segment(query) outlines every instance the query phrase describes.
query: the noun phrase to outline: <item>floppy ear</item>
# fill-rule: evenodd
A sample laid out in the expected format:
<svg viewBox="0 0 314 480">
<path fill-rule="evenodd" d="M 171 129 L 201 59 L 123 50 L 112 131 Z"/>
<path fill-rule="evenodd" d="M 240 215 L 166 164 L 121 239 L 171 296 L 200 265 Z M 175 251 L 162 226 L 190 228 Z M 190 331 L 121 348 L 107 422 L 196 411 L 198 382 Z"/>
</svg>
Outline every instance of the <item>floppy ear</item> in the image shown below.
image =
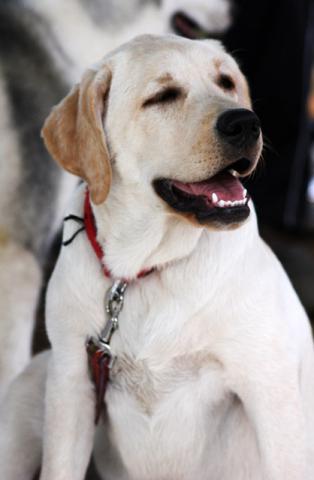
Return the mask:
<svg viewBox="0 0 314 480">
<path fill-rule="evenodd" d="M 65 169 L 71 173 L 79 176 L 85 180 L 89 187 L 92 201 L 96 204 L 102 203 L 108 195 L 112 175 L 109 154 L 104 133 L 103 118 L 105 111 L 105 98 L 108 93 L 111 79 L 111 71 L 105 65 L 99 72 L 89 71 L 84 75 L 80 85 L 75 86 L 68 96 L 54 108 L 44 123 L 42 134 L 46 147 L 55 160 Z"/>
</svg>

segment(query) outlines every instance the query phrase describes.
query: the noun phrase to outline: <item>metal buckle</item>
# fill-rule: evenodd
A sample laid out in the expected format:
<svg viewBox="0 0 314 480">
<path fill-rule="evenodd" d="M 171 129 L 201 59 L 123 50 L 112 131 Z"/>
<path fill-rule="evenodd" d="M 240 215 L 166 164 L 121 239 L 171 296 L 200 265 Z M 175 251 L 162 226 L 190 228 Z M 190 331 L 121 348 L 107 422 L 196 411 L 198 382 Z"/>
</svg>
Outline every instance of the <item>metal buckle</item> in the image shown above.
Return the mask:
<svg viewBox="0 0 314 480">
<path fill-rule="evenodd" d="M 116 280 L 108 290 L 105 296 L 105 309 L 107 316 L 107 321 L 100 335 L 96 338 L 90 338 L 88 344 L 93 345 L 95 349 L 99 351 L 109 359 L 109 369 L 113 366 L 115 361 L 115 357 L 111 350 L 110 343 L 113 334 L 117 329 L 119 325 L 119 316 L 122 310 L 124 301 L 124 296 L 128 283 L 123 280 Z"/>
</svg>

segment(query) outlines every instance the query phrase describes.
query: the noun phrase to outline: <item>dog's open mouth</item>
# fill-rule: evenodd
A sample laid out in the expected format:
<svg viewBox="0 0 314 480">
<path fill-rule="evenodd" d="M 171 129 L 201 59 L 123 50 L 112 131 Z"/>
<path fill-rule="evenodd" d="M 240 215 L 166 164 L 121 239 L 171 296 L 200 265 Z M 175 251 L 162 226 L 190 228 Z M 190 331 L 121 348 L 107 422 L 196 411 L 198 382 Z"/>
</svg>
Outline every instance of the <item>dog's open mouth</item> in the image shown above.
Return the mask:
<svg viewBox="0 0 314 480">
<path fill-rule="evenodd" d="M 236 225 L 242 222 L 248 218 L 250 211 L 248 204 L 249 198 L 246 190 L 243 186 L 238 177 L 237 171 L 231 166 L 212 177 L 203 181 L 192 183 L 184 183 L 176 180 L 164 179 L 158 179 L 154 181 L 154 187 L 156 192 L 170 207 L 179 212 L 193 214 L 200 224 Z"/>
<path fill-rule="evenodd" d="M 202 27 L 193 19 L 185 13 L 180 11 L 174 13 L 171 19 L 171 26 L 174 32 L 178 35 L 191 39 L 207 39 L 205 38 L 220 39 L 222 35 L 215 32 L 208 32 Z"/>
</svg>

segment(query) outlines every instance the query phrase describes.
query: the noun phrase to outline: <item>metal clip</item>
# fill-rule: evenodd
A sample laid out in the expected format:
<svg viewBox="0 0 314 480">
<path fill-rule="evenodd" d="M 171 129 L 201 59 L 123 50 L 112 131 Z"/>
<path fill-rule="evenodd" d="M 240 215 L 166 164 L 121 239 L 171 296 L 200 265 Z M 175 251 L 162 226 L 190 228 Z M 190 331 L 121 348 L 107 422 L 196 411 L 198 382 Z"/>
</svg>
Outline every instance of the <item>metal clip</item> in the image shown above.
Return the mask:
<svg viewBox="0 0 314 480">
<path fill-rule="evenodd" d="M 117 280 L 107 292 L 105 299 L 106 305 L 106 311 L 110 316 L 117 319 L 123 307 L 124 298 L 124 294 L 128 284 L 122 280 Z"/>
<path fill-rule="evenodd" d="M 108 318 L 104 328 L 101 333 L 99 339 L 99 347 L 113 360 L 113 355 L 111 351 L 110 344 L 111 339 L 113 334 L 118 327 L 119 323 L 119 316 L 121 311 L 123 307 L 125 290 L 126 290 L 128 283 L 122 280 L 117 280 L 109 289 L 106 294 L 105 299 L 105 310 L 107 314 Z"/>
</svg>

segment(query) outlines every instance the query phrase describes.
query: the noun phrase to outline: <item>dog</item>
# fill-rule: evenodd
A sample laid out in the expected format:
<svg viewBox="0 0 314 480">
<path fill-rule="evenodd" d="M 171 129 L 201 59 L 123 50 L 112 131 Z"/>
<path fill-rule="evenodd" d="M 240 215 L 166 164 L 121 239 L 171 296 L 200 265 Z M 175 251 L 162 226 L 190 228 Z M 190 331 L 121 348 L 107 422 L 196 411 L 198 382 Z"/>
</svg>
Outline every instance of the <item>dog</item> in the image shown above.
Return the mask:
<svg viewBox="0 0 314 480">
<path fill-rule="evenodd" d="M 70 0 L 66 2 L 51 0 L 12 0 L 0 2 L 0 102 L 1 106 L 0 127 L 0 154 L 1 158 L 0 195 L 0 309 L 1 313 L 0 332 L 0 399 L 13 378 L 24 369 L 30 358 L 34 319 L 40 290 L 45 283 L 49 253 L 61 224 L 64 211 L 77 180 L 54 163 L 40 140 L 40 128 L 51 107 L 64 97 L 70 86 L 80 78 L 82 72 L 91 61 L 138 33 L 172 31 L 175 27 L 173 20 L 179 11 L 180 16 L 176 31 L 183 34 L 190 30 L 194 15 L 206 18 L 205 25 L 211 30 L 209 17 L 213 19 L 212 27 L 216 32 L 217 16 L 221 19 L 220 6 L 221 0 L 207 4 L 205 0 L 195 7 L 192 13 L 191 5 L 180 0 L 176 2 L 148 0 L 134 0 L 126 2 L 114 0 Z M 220 21 L 221 28 L 228 24 L 229 14 L 225 8 L 225 18 Z"/>
<path fill-rule="evenodd" d="M 1 407 L 0 476 L 7 480 L 30 479 L 39 464 L 43 446 L 41 480 L 83 480 L 93 448 L 99 474 L 106 480 L 204 479 L 305 480 L 312 479 L 314 418 L 313 342 L 308 319 L 283 269 L 271 251 L 259 237 L 253 203 L 239 180 L 255 170 L 262 148 L 262 136 L 258 119 L 252 111 L 247 84 L 237 65 L 216 40 L 193 41 L 173 36 L 140 36 L 112 52 L 86 72 L 82 80 L 52 112 L 44 124 L 43 135 L 48 150 L 62 167 L 85 180 L 74 193 L 63 232 L 64 245 L 48 287 L 46 313 L 47 328 L 53 351 L 38 356 L 12 385 Z M 86 351 L 93 341 L 101 349 L 101 338 L 108 361 L 100 376 L 103 381 L 110 368 L 105 403 L 94 441 L 97 380 Z"/>
</svg>

